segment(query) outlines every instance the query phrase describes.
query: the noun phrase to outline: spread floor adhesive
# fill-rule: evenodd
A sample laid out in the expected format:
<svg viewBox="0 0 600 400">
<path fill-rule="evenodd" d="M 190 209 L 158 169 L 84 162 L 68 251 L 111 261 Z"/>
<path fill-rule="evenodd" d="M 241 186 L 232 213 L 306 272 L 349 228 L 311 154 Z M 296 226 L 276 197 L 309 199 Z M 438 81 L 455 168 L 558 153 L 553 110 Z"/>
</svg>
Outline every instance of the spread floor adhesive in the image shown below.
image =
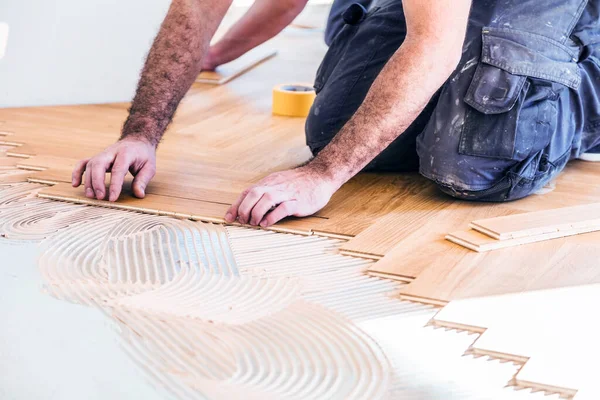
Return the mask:
<svg viewBox="0 0 600 400">
<path fill-rule="evenodd" d="M 433 307 L 398 300 L 394 296 L 402 284 L 364 274 L 373 261 L 338 254 L 340 240 L 313 236 L 309 237 L 184 220 L 40 199 L 34 196 L 44 185 L 21 183 L 0 185 L 0 234 L 8 240 L 37 241 L 43 250 L 38 264 L 49 294 L 62 300 L 98 308 L 117 325 L 123 349 L 155 385 L 169 397 L 183 399 L 339 399 L 432 398 L 436 388 L 422 382 L 428 374 L 419 369 L 419 363 L 444 366 L 444 349 L 461 348 L 474 339 L 472 334 L 423 327 L 436 311 Z M 485 393 L 474 389 L 435 393 L 436 398 L 477 399 L 558 399 L 558 395 L 504 387 L 518 369 L 518 365 L 458 354 L 453 354 L 476 384 L 496 376 L 494 389 Z M 405 340 L 406 346 L 418 348 L 422 355 L 411 360 L 393 356 L 390 348 Z M 439 336 L 440 348 L 419 347 L 419 337 Z M 418 330 L 402 321 L 417 317 Z M 445 374 L 464 370 L 453 366 Z"/>
</svg>

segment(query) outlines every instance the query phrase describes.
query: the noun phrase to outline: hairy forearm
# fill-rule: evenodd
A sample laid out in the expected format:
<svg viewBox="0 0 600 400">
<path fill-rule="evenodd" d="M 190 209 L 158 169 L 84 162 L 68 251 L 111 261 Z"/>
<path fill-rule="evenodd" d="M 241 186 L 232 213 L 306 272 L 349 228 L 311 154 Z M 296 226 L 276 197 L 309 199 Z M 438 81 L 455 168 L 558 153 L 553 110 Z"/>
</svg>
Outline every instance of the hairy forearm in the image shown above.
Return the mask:
<svg viewBox="0 0 600 400">
<path fill-rule="evenodd" d="M 411 41 L 407 40 L 388 62 L 372 85 L 364 101 L 355 114 L 345 125 L 330 143 L 318 155 L 308 166 L 328 176 L 340 186 L 361 170 L 399 136 L 403 133 L 425 107 L 430 99 L 448 77 L 458 61 L 456 53 L 437 49 L 429 44 L 419 40 Z"/>
<path fill-rule="evenodd" d="M 174 0 L 147 57 L 129 113 L 128 117 L 123 126 L 121 138 L 137 138 L 142 139 L 156 146 L 172 119 L 178 105 L 200 71 L 202 58 L 208 47 L 209 43 L 232 0 Z"/>
<path fill-rule="evenodd" d="M 220 63 L 224 63 L 232 60 L 275 36 L 291 23 L 303 9 L 308 0 L 256 0 L 245 15 L 214 45 L 214 50 L 219 56 Z"/>
</svg>

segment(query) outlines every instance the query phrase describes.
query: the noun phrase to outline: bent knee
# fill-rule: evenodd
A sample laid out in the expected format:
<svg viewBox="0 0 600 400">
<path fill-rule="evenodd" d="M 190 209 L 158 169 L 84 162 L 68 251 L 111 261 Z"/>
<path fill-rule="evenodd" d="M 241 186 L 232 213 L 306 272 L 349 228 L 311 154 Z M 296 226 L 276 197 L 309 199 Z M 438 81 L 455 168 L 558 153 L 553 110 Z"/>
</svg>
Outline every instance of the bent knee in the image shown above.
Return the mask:
<svg viewBox="0 0 600 400">
<path fill-rule="evenodd" d="M 434 182 L 439 189 L 446 194 L 459 199 L 477 201 L 505 201 L 512 200 L 511 191 L 513 184 L 506 165 L 501 165 L 493 162 L 499 160 L 475 159 L 464 156 L 447 154 L 439 157 L 420 158 L 420 171 L 422 175 Z"/>
</svg>

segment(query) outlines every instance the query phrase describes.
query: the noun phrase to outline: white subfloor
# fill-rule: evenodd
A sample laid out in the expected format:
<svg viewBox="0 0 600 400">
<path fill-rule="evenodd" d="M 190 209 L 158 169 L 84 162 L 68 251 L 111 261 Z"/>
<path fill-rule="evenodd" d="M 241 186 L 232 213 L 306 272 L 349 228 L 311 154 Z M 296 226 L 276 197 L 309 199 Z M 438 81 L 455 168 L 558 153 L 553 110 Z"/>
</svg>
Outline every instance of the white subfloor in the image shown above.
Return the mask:
<svg viewBox="0 0 600 400">
<path fill-rule="evenodd" d="M 144 375 L 119 347 L 117 335 L 110 320 L 97 309 L 58 300 L 44 293 L 36 262 L 39 252 L 37 244 L 15 244 L 0 239 L 0 400 L 85 399 L 89 400 L 122 399 L 159 399 L 163 397 L 145 379 Z"/>
<path fill-rule="evenodd" d="M 116 328 L 109 318 L 96 309 L 58 300 L 44 293 L 41 277 L 37 270 L 38 244 L 0 241 L 0 318 L 2 325 L 0 332 L 0 399 L 130 399 L 134 398 L 153 399 L 165 398 L 164 392 L 153 385 L 120 347 Z M 518 368 L 513 364 L 462 355 L 476 336 L 424 326 L 436 311 L 406 302 L 406 308 L 394 316 L 363 321 L 358 325 L 377 341 L 391 361 L 396 373 L 394 399 L 535 399 L 556 400 L 558 396 L 546 396 L 541 392 L 533 394 L 527 390 L 516 391 L 506 385 Z"/>
</svg>

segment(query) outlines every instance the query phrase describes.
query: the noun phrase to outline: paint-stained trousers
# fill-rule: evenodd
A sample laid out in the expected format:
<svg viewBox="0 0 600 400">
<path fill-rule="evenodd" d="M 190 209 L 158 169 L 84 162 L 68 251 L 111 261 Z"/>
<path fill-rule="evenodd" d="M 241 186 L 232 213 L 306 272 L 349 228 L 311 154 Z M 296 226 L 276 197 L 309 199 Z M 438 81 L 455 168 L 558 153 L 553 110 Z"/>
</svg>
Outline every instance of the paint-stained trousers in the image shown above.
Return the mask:
<svg viewBox="0 0 600 400">
<path fill-rule="evenodd" d="M 536 191 L 561 172 L 569 160 L 600 144 L 600 0 L 473 0 L 461 63 L 413 124 L 367 166 L 366 171 L 403 171 L 416 170 L 433 181 L 445 192 L 458 198 L 489 201 L 504 201 L 522 198 Z M 401 0 L 380 0 L 365 14 L 355 7 L 343 15 L 344 24 L 330 24 L 326 33 L 332 40 L 315 79 L 316 99 L 306 123 L 306 140 L 314 154 L 318 153 L 337 133 L 359 107 L 371 85 L 385 64 L 402 43 L 407 32 Z"/>
</svg>

